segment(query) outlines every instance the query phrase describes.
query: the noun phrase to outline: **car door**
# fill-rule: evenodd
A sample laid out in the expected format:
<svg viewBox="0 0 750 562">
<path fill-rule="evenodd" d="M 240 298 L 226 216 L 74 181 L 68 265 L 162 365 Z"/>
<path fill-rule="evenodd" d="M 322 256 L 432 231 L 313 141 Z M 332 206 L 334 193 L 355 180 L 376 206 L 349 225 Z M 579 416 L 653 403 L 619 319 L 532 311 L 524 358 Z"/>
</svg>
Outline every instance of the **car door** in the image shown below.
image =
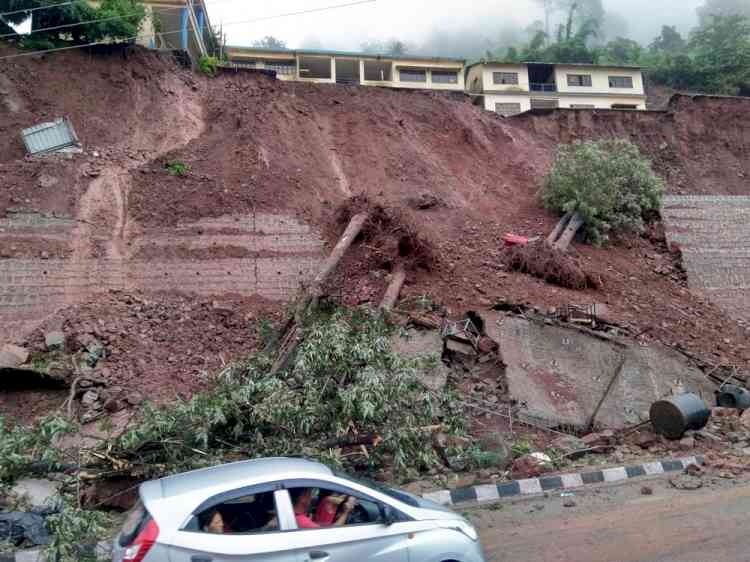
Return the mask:
<svg viewBox="0 0 750 562">
<path fill-rule="evenodd" d="M 381 520 L 365 523 L 309 529 L 298 529 L 285 533 L 290 544 L 295 544 L 298 562 L 409 562 L 409 543 L 414 524 L 402 518 L 390 524 Z M 384 504 L 359 492 L 326 482 L 307 481 L 303 485 L 336 490 L 336 492 L 356 498 L 361 506 L 366 501 L 369 512 L 380 511 Z M 288 508 L 292 508 L 291 500 L 288 495 L 279 497 L 279 502 L 288 502 Z M 290 488 L 301 483 L 285 483 L 285 488 Z M 294 527 L 298 527 L 295 521 Z"/>
<path fill-rule="evenodd" d="M 208 510 L 219 510 L 229 506 L 242 507 L 242 499 L 268 494 L 272 494 L 275 505 L 279 506 L 278 495 L 286 492 L 273 489 L 279 486 L 263 485 L 222 494 L 196 507 L 192 517 L 183 528 L 178 531 L 170 542 L 170 562 L 299 562 L 298 555 L 285 532 L 290 530 L 290 519 L 288 513 L 280 513 L 276 506 L 274 515 L 276 523 L 269 528 L 247 528 L 236 530 L 229 528 L 223 533 L 207 532 L 201 527 L 200 516 Z"/>
</svg>

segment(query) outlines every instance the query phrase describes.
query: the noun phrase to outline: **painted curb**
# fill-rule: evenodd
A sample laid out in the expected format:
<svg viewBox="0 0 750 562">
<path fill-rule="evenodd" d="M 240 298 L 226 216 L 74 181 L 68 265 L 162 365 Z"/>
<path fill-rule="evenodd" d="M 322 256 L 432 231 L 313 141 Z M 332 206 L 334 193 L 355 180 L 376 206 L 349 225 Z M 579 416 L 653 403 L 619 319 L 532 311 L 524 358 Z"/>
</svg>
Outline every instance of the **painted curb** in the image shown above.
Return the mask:
<svg viewBox="0 0 750 562">
<path fill-rule="evenodd" d="M 681 471 L 691 464 L 703 465 L 705 459 L 701 456 L 694 456 L 665 461 L 646 463 L 633 466 L 609 468 L 593 471 L 558 475 L 467 487 L 450 490 L 442 490 L 424 494 L 424 498 L 445 506 L 463 505 L 475 503 L 479 504 L 507 498 L 530 496 L 558 490 L 570 490 L 603 483 L 615 483 L 638 477 Z"/>
</svg>

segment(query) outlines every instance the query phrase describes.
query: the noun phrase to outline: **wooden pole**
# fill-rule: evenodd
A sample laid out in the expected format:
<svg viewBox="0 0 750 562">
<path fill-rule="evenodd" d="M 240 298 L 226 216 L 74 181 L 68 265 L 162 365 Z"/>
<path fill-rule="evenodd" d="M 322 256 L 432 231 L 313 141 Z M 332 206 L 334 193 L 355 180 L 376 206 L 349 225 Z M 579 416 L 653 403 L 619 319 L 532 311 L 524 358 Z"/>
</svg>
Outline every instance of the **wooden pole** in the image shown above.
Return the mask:
<svg viewBox="0 0 750 562">
<path fill-rule="evenodd" d="M 403 265 L 399 264 L 396 269 L 390 282 L 380 305 L 380 310 L 389 311 L 393 308 L 397 301 L 400 293 L 405 282 L 406 277 L 406 273 Z"/>
<path fill-rule="evenodd" d="M 369 217 L 368 213 L 361 213 L 354 216 L 329 256 L 322 265 L 318 273 L 305 294 L 300 299 L 295 311 L 294 317 L 287 323 L 285 333 L 281 340 L 281 344 L 277 358 L 269 374 L 274 375 L 284 368 L 296 349 L 304 338 L 302 331 L 302 324 L 308 308 L 317 306 L 318 301 L 323 292 L 323 287 L 328 277 L 336 267 L 361 231 Z"/>
</svg>

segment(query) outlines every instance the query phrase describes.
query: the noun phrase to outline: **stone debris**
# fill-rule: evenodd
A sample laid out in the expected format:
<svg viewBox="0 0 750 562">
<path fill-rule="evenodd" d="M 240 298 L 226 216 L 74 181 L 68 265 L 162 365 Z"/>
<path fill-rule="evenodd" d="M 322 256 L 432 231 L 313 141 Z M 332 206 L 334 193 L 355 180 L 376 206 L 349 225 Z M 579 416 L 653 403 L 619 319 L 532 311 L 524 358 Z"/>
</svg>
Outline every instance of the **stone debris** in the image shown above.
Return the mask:
<svg viewBox="0 0 750 562">
<path fill-rule="evenodd" d="M 29 353 L 26 349 L 11 344 L 7 344 L 0 348 L 0 369 L 5 368 L 16 368 L 26 363 L 29 358 Z"/>
<path fill-rule="evenodd" d="M 11 493 L 17 498 L 28 503 L 33 508 L 41 508 L 53 506 L 58 496 L 61 484 L 52 480 L 42 479 L 35 479 L 27 478 L 18 480 L 11 490 Z"/>
<path fill-rule="evenodd" d="M 63 350 L 65 343 L 65 334 L 61 331 L 52 331 L 45 334 L 45 342 L 46 346 L 49 351 L 58 350 Z"/>
</svg>

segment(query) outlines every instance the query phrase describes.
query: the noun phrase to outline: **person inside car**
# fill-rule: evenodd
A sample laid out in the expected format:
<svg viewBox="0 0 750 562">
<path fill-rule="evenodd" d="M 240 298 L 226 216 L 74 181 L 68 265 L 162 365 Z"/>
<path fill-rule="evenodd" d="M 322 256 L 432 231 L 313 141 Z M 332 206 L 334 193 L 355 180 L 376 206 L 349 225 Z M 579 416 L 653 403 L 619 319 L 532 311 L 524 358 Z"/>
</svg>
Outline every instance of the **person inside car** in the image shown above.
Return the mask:
<svg viewBox="0 0 750 562">
<path fill-rule="evenodd" d="M 222 514 L 218 509 L 214 508 L 202 513 L 199 519 L 200 527 L 205 533 L 220 534 L 227 532 Z"/>
<path fill-rule="evenodd" d="M 341 506 L 341 509 L 338 510 L 338 514 L 330 525 L 322 525 L 312 520 L 308 514 L 310 510 L 313 499 L 313 488 L 296 488 L 289 491 L 291 498 L 294 510 L 296 522 L 299 529 L 307 529 L 320 528 L 324 526 L 341 526 L 345 525 L 348 518 L 354 508 L 356 501 L 353 497 L 349 497 Z"/>
</svg>

